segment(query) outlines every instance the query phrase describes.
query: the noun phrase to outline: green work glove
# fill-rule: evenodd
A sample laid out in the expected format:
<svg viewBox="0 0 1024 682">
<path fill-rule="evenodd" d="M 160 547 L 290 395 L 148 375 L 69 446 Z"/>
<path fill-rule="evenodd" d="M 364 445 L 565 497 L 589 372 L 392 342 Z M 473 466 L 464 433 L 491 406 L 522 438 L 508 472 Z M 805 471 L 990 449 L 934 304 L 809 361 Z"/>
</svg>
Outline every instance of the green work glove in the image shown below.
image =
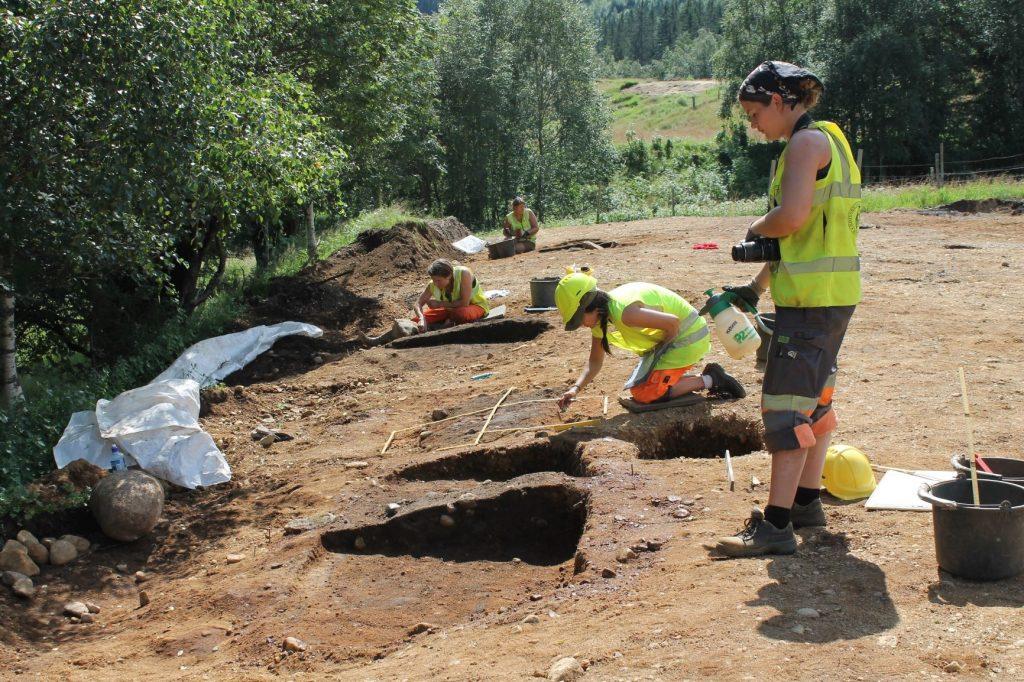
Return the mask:
<svg viewBox="0 0 1024 682">
<path fill-rule="evenodd" d="M 723 290 L 730 293 L 747 304 L 752 308 L 756 310 L 760 295 L 751 284 L 736 286 L 722 286 Z"/>
</svg>

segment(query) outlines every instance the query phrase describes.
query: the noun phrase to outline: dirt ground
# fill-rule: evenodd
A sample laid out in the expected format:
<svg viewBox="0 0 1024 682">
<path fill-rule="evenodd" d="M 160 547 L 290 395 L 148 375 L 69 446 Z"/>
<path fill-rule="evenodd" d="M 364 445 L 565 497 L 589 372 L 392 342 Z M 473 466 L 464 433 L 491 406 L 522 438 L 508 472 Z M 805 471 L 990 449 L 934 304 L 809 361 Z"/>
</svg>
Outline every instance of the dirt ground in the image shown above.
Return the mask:
<svg viewBox="0 0 1024 682">
<path fill-rule="evenodd" d="M 350 302 L 352 318 L 322 311 L 328 342 L 283 341 L 252 371 L 228 379 L 227 400 L 209 405 L 203 424 L 227 453 L 235 479 L 216 490 L 171 493 L 163 521 L 150 538 L 122 546 L 86 533 L 98 546 L 66 568 L 46 567 L 36 583 L 47 587 L 30 605 L 0 593 L 0 667 L 2 675 L 74 680 L 184 679 L 506 680 L 545 676 L 553 659 L 570 655 L 589 662 L 585 679 L 606 680 L 992 678 L 1024 677 L 1024 578 L 976 584 L 937 571 L 930 513 L 866 511 L 861 504 L 827 500 L 828 529 L 801 531 L 802 545 L 795 556 L 713 562 L 701 544 L 738 530 L 752 506 L 765 503 L 768 462 L 758 430 L 759 377 L 752 361 L 734 362 L 715 344 L 709 360 L 720 361 L 748 386 L 749 398 L 639 416 L 627 415 L 614 400 L 634 363 L 619 351 L 569 414 L 560 416 L 550 401 L 574 380 L 587 356 L 588 334 L 562 332 L 553 313 L 541 315 L 555 327 L 512 342 L 359 351 L 347 342 L 358 328 L 378 332 L 422 287 L 425 278 L 409 269 L 378 283 L 370 276 L 324 284 L 348 289 L 320 300 Z M 855 444 L 881 465 L 942 470 L 966 442 L 955 370 L 967 366 L 980 453 L 1023 457 L 1024 340 L 1018 315 L 1024 290 L 1024 217 L 1000 213 L 932 215 L 897 212 L 863 216 L 864 295 L 844 344 L 836 401 L 840 424 L 835 441 Z M 743 235 L 750 219 L 666 219 L 542 231 L 541 248 L 575 240 L 619 243 L 613 249 L 541 251 L 505 260 L 467 259 L 485 289 L 510 289 L 509 312 L 523 317 L 531 277 L 559 274 L 568 263 L 589 263 L 605 286 L 641 279 L 672 287 L 696 304 L 707 287 L 745 281 L 756 267 L 732 264 L 727 247 Z M 97 623 L 73 625 L 59 614 L 71 597 L 99 604 Z M 591 418 L 602 423 L 561 433 L 501 430 Z M 260 424 L 295 436 L 265 449 L 249 435 Z M 489 408 L 514 386 L 478 448 L 472 445 Z M 729 492 L 721 453 L 727 446 L 735 456 L 737 490 Z M 482 413 L 417 428 L 437 411 Z M 286 636 L 304 640 L 305 652 L 284 653 Z M 691 244 L 713 241 L 719 251 L 691 250 Z M 139 586 L 131 576 L 137 569 L 151 576 Z M 391 430 L 404 430 L 381 455 Z M 800 608 L 813 608 L 820 617 L 800 617 Z M 152 602 L 139 608 L 140 588 Z"/>
</svg>

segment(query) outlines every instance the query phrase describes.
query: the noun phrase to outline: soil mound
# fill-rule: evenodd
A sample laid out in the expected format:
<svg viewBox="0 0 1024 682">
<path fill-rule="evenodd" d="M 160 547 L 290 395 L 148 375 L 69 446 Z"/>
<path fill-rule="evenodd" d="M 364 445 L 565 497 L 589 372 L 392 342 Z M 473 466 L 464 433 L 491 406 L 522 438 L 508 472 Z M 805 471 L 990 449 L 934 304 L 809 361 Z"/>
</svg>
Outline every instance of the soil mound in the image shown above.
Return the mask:
<svg viewBox="0 0 1024 682">
<path fill-rule="evenodd" d="M 976 200 L 964 199 L 939 207 L 943 211 L 965 213 L 1008 213 L 1012 215 L 1024 215 L 1024 201 L 1015 201 L 990 198 L 988 199 Z"/>
<path fill-rule="evenodd" d="M 337 251 L 323 261 L 302 270 L 294 276 L 274 279 L 270 284 L 268 297 L 258 309 L 261 320 L 265 322 L 297 319 L 315 324 L 329 330 L 340 330 L 355 324 L 362 328 L 370 328 L 389 313 L 382 308 L 381 300 L 391 300 L 396 283 L 414 276 L 424 278 L 427 266 L 436 258 L 454 258 L 458 253 L 450 244 L 470 233 L 456 218 L 449 217 L 435 221 L 411 221 L 394 224 L 391 228 L 370 230 L 360 233 L 352 244 Z"/>
</svg>

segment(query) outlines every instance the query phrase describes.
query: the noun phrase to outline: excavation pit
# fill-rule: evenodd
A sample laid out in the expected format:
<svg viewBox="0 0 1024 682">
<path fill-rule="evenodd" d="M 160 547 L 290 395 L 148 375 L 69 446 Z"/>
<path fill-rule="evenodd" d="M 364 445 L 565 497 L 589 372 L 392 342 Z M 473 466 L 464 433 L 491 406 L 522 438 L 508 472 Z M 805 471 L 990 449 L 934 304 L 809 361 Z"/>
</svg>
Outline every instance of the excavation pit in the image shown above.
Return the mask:
<svg viewBox="0 0 1024 682">
<path fill-rule="evenodd" d="M 327 532 L 320 537 L 323 545 L 328 551 L 345 554 L 374 554 L 388 556 L 434 557 L 447 561 L 511 561 L 516 558 L 531 565 L 552 566 L 573 559 L 584 530 L 588 512 L 589 495 L 586 491 L 569 484 L 547 480 L 533 483 L 495 484 L 457 497 L 430 499 L 427 504 L 415 503 L 384 523 Z"/>
<path fill-rule="evenodd" d="M 600 250 L 618 247 L 620 244 L 615 241 L 595 239 L 589 240 L 584 239 L 580 240 L 575 240 L 561 244 L 543 248 L 538 251 L 544 253 L 560 251 L 587 250 Z"/>
<path fill-rule="evenodd" d="M 740 456 L 763 449 L 763 440 L 760 422 L 739 417 L 735 415 L 716 415 L 692 421 L 672 423 L 662 428 L 657 434 L 654 440 L 655 446 L 646 451 L 641 451 L 641 458 L 648 459 L 698 458 L 722 458 L 727 448 L 732 456 Z"/>
<path fill-rule="evenodd" d="M 424 481 L 449 480 L 505 481 L 527 474 L 542 472 L 559 472 L 575 477 L 587 477 L 592 475 L 588 462 L 580 453 L 576 443 L 568 440 L 556 439 L 508 447 L 491 447 L 459 453 L 408 466 L 396 472 L 394 476 L 399 479 Z"/>
<path fill-rule="evenodd" d="M 477 344 L 525 342 L 533 339 L 553 327 L 549 322 L 537 319 L 498 319 L 488 321 L 466 324 L 450 328 L 427 332 L 396 340 L 388 345 L 393 348 L 413 348 L 454 344 Z"/>
</svg>

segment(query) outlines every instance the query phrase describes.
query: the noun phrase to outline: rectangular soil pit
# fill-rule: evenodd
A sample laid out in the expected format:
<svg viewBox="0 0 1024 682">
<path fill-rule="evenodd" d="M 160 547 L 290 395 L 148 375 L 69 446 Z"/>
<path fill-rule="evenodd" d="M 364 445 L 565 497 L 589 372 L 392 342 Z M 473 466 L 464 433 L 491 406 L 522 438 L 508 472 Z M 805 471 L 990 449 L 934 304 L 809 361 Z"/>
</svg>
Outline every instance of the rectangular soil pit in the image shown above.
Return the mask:
<svg viewBox="0 0 1024 682">
<path fill-rule="evenodd" d="M 450 328 L 427 332 L 396 340 L 388 345 L 393 348 L 412 348 L 454 344 L 511 343 L 529 341 L 553 327 L 549 322 L 537 319 L 499 319 L 461 325 Z"/>
<path fill-rule="evenodd" d="M 378 554 L 388 556 L 434 557 L 449 561 L 510 561 L 515 558 L 533 565 L 557 565 L 573 558 L 587 520 L 589 495 L 585 490 L 564 483 L 545 482 L 532 484 L 504 486 L 496 494 L 478 497 L 466 495 L 452 502 L 441 501 L 424 506 L 414 506 L 383 523 L 323 533 L 321 542 L 328 551 L 347 554 Z"/>
<path fill-rule="evenodd" d="M 762 429 L 760 422 L 743 418 L 733 415 L 715 415 L 696 420 L 679 422 L 663 427 L 656 435 L 654 448 L 641 452 L 641 458 L 650 459 L 693 458 L 722 458 L 727 448 L 732 456 L 740 456 L 763 449 Z"/>
<path fill-rule="evenodd" d="M 483 480 L 506 481 L 523 475 L 540 472 L 560 472 L 571 476 L 580 477 L 590 476 L 588 464 L 578 451 L 576 442 L 562 439 L 545 440 L 512 447 L 489 447 L 450 455 L 406 467 L 396 472 L 394 476 L 401 479 L 426 481 L 441 480 Z"/>
</svg>

